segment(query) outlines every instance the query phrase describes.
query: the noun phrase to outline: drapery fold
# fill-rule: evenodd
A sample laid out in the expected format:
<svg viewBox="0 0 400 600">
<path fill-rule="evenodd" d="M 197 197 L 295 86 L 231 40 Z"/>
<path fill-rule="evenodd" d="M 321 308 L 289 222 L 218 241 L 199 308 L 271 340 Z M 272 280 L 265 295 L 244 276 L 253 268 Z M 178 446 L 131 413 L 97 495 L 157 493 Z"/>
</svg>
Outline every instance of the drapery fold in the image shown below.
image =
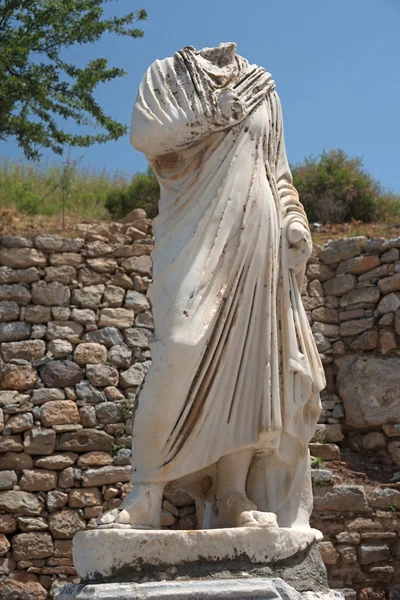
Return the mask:
<svg viewBox="0 0 400 600">
<path fill-rule="evenodd" d="M 274 453 L 285 464 L 295 465 L 300 456 L 304 458 L 320 412 L 319 391 L 325 386 L 323 371 L 299 293 L 303 275 L 288 268 L 288 229 L 294 222 L 308 227 L 306 216 L 293 185 L 285 150 L 281 109 L 273 81 L 267 74 L 263 79 L 264 100 L 249 114 L 237 103 L 231 116 L 217 104 L 222 94 L 257 74 L 257 68 L 235 54 L 228 64 L 213 66 L 191 47 L 150 67 L 141 84 L 132 117 L 131 143 L 146 154 L 161 185 L 159 213 L 154 223 L 156 244 L 153 253 L 153 282 L 149 291 L 155 324 L 155 337 L 151 344 L 152 362 L 139 398 L 133 432 L 134 481 L 170 482 L 210 467 L 222 456 L 251 446 L 257 455 Z"/>
</svg>

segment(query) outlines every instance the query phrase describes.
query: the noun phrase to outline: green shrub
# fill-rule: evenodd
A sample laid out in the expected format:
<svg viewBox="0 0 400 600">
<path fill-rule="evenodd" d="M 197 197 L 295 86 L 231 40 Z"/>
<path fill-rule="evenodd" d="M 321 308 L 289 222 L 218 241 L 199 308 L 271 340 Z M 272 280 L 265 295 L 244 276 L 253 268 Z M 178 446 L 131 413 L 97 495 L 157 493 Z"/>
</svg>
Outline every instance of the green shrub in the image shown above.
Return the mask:
<svg viewBox="0 0 400 600">
<path fill-rule="evenodd" d="M 310 221 L 341 223 L 355 220 L 370 222 L 376 219 L 380 200 L 384 194 L 379 183 L 372 178 L 370 174 L 363 170 L 361 157 L 349 158 L 341 149 L 328 152 L 323 152 L 319 158 L 309 158 L 292 168 L 294 184 L 298 191 L 303 205 Z"/>
<path fill-rule="evenodd" d="M 118 189 L 113 189 L 108 193 L 105 206 L 113 219 L 118 219 L 122 218 L 135 208 L 142 208 L 146 211 L 148 218 L 154 218 L 158 212 L 158 203 L 160 192 L 159 184 L 151 168 L 152 167 L 148 167 L 147 172 L 134 174 L 130 184 Z"/>
</svg>

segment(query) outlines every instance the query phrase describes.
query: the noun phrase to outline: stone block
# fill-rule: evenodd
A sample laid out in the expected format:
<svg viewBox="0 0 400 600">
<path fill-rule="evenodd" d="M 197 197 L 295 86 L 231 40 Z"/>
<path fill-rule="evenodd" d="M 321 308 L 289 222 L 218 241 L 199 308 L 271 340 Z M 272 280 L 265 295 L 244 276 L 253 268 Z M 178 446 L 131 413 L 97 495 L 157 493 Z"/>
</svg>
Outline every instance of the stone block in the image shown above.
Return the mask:
<svg viewBox="0 0 400 600">
<path fill-rule="evenodd" d="M 363 447 L 367 450 L 374 450 L 378 448 L 384 448 L 386 445 L 385 436 L 380 432 L 372 432 L 363 436 Z"/>
<path fill-rule="evenodd" d="M 315 457 L 320 458 L 325 461 L 336 460 L 340 460 L 340 451 L 338 446 L 334 444 L 324 443 L 310 443 L 309 447 L 311 455 Z"/>
<path fill-rule="evenodd" d="M 26 306 L 25 317 L 25 321 L 32 324 L 47 324 L 51 319 L 51 311 L 50 307 L 46 306 L 32 305 Z"/>
<path fill-rule="evenodd" d="M 54 454 L 50 456 L 46 456 L 35 460 L 35 467 L 37 468 L 51 470 L 62 470 L 74 464 L 78 458 L 78 454 L 68 452 L 60 454 Z"/>
<path fill-rule="evenodd" d="M 75 321 L 54 321 L 48 323 L 46 334 L 46 339 L 50 341 L 58 339 L 64 339 L 72 343 L 79 343 L 81 340 L 81 336 L 83 332 L 83 326 Z"/>
<path fill-rule="evenodd" d="M 33 390 L 31 398 L 33 403 L 35 406 L 44 404 L 46 402 L 51 401 L 62 400 L 65 398 L 65 394 L 64 390 L 56 388 L 44 388 L 38 389 Z"/>
<path fill-rule="evenodd" d="M 400 291 L 400 273 L 395 273 L 394 275 L 380 279 L 378 282 L 378 286 L 383 294 L 388 294 L 392 292 Z"/>
<path fill-rule="evenodd" d="M 31 267 L 35 267 L 42 268 L 46 266 L 47 262 L 47 257 L 43 252 L 30 248 L 2 248 L 0 251 L 0 265 L 15 269 L 25 269 Z"/>
<path fill-rule="evenodd" d="M 369 284 L 364 284 L 344 294 L 340 299 L 340 305 L 342 308 L 346 308 L 350 306 L 357 305 L 359 309 L 361 306 L 368 305 L 375 305 L 378 301 L 380 297 L 380 292 L 379 288 L 375 285 Z"/>
<path fill-rule="evenodd" d="M 118 263 L 114 258 L 110 257 L 101 257 L 97 258 L 87 258 L 86 262 L 89 268 L 96 272 L 101 274 L 106 273 L 114 273 L 118 268 Z"/>
<path fill-rule="evenodd" d="M 25 432 L 24 443 L 24 450 L 27 455 L 49 455 L 53 453 L 55 447 L 56 435 L 53 430 L 36 427 L 29 431 Z"/>
<path fill-rule="evenodd" d="M 118 308 L 103 308 L 100 313 L 99 327 L 115 327 L 119 329 L 126 329 L 132 327 L 134 323 L 134 312 L 132 309 Z"/>
<path fill-rule="evenodd" d="M 98 506 L 102 504 L 102 495 L 100 490 L 96 487 L 92 487 L 84 489 L 74 489 L 69 492 L 69 497 L 68 504 L 70 508 L 80 508 Z"/>
<path fill-rule="evenodd" d="M 316 428 L 316 432 L 312 441 L 315 442 L 329 443 L 329 444 L 342 441 L 344 437 L 341 424 L 318 424 Z"/>
<path fill-rule="evenodd" d="M 140 275 L 150 277 L 152 276 L 152 262 L 150 256 L 145 255 L 137 257 L 136 256 L 128 258 L 121 263 L 122 268 L 129 273 L 133 272 Z"/>
<path fill-rule="evenodd" d="M 0 301 L 0 322 L 5 322 L 14 321 L 18 320 L 20 312 L 20 307 L 16 302 L 6 301 Z"/>
<path fill-rule="evenodd" d="M 48 283 L 54 282 L 58 282 L 65 285 L 69 285 L 75 282 L 77 277 L 77 273 L 76 269 L 72 266 L 68 265 L 63 265 L 61 266 L 53 266 L 45 268 L 45 282 Z"/>
<path fill-rule="evenodd" d="M 114 483 L 131 481 L 130 480 L 132 470 L 130 465 L 126 466 L 116 466 L 111 465 L 94 469 L 89 469 L 82 474 L 82 483 L 83 487 L 109 485 Z"/>
<path fill-rule="evenodd" d="M 76 403 L 71 400 L 60 400 L 58 401 L 49 401 L 42 405 L 40 409 L 40 417 L 42 424 L 46 427 L 51 427 L 55 425 L 80 423 L 80 415 Z"/>
<path fill-rule="evenodd" d="M 44 306 L 58 306 L 62 307 L 70 305 L 69 304 L 71 294 L 68 286 L 62 284 L 58 282 L 45 283 L 44 281 L 40 281 L 32 284 L 32 303 Z"/>
<path fill-rule="evenodd" d="M 148 369 L 151 364 L 146 362 L 144 363 L 137 363 L 133 365 L 127 370 L 120 373 L 120 378 L 119 383 L 122 388 L 136 387 L 141 385 L 143 382 Z"/>
<path fill-rule="evenodd" d="M 53 471 L 48 471 L 40 469 L 35 469 L 33 470 L 24 470 L 21 478 L 19 484 L 20 489 L 24 491 L 36 492 L 41 491 L 49 491 L 56 488 L 57 484 L 57 474 Z"/>
<path fill-rule="evenodd" d="M 1 344 L 1 353 L 4 361 L 8 362 L 14 359 L 20 359 L 30 361 L 32 361 L 43 358 L 46 351 L 45 343 L 41 340 L 29 340 L 25 341 L 6 343 Z"/>
<path fill-rule="evenodd" d="M 373 328 L 374 322 L 374 318 L 366 318 L 362 319 L 351 320 L 345 321 L 340 324 L 340 336 L 344 337 L 358 335 L 364 332 Z"/>
<path fill-rule="evenodd" d="M 80 343 L 76 348 L 74 354 L 74 359 L 79 365 L 96 364 L 100 364 L 106 362 L 107 358 L 107 350 L 105 346 L 101 344 L 97 343 Z"/>
<path fill-rule="evenodd" d="M 368 237 L 362 236 L 355 237 L 339 239 L 328 242 L 319 252 L 319 257 L 322 262 L 329 265 L 337 263 L 359 255 L 367 242 Z"/>
<path fill-rule="evenodd" d="M 372 427 L 379 427 L 386 424 L 400 421 L 400 404 L 398 400 L 400 392 L 400 358 L 388 358 L 372 357 L 366 360 L 361 356 L 349 356 L 336 360 L 339 367 L 337 379 L 337 386 L 344 405 L 346 417 L 346 423 L 349 427 L 357 429 Z"/>
<path fill-rule="evenodd" d="M 24 340 L 29 338 L 31 333 L 31 327 L 29 324 L 22 321 L 18 321 L 14 322 L 4 322 L 0 323 L 0 342 L 12 342 L 17 341 Z"/>
<path fill-rule="evenodd" d="M 91 451 L 99 451 L 110 452 L 113 440 L 113 438 L 102 430 L 83 429 L 79 431 L 71 433 L 67 433 L 60 435 L 59 441 L 56 448 L 57 451 L 63 450 L 64 451 L 69 451 L 81 453 L 85 453 Z"/>
<path fill-rule="evenodd" d="M 381 261 L 377 255 L 364 255 L 356 256 L 340 263 L 338 268 L 336 272 L 337 275 L 345 273 L 351 273 L 356 275 L 360 275 L 370 271 L 375 268 L 379 266 Z"/>
<path fill-rule="evenodd" d="M 48 234 L 40 234 L 34 238 L 34 243 L 35 247 L 47 253 L 70 252 L 78 253 L 83 248 L 84 240 L 80 238 L 68 238 L 56 235 Z"/>
<path fill-rule="evenodd" d="M 6 390 L 13 390 L 24 391 L 32 389 L 36 383 L 38 377 L 36 370 L 29 364 L 20 365 L 12 364 L 6 364 L 2 370 L 1 377 L 1 386 Z"/>
<path fill-rule="evenodd" d="M 0 436 L 0 453 L 22 452 L 24 448 L 22 442 L 21 436 L 18 434 L 14 435 L 4 435 Z"/>
<path fill-rule="evenodd" d="M 45 385 L 50 388 L 60 388 L 71 387 L 78 383 L 84 378 L 81 370 L 75 362 L 66 360 L 57 360 L 55 361 L 50 361 L 40 368 L 40 376 Z"/>
<path fill-rule="evenodd" d="M 79 468 L 87 469 L 93 467 L 103 467 L 109 465 L 113 462 L 113 459 L 108 452 L 93 451 L 82 455 L 79 458 L 77 464 Z"/>
<path fill-rule="evenodd" d="M 44 505 L 40 498 L 35 494 L 23 491 L 12 490 L 14 491 L 10 491 L 0 492 L 0 510 L 14 515 L 17 514 L 29 516 L 38 516 L 43 511 Z"/>
<path fill-rule="evenodd" d="M 12 434 L 19 433 L 23 432 L 32 428 L 33 426 L 33 416 L 31 412 L 22 413 L 13 415 L 8 419 L 7 424 L 7 430 L 10 430 Z"/>
<path fill-rule="evenodd" d="M 359 561 L 361 565 L 368 565 L 373 563 L 386 561 L 391 560 L 391 556 L 389 546 L 386 544 L 370 544 L 364 543 L 359 546 L 358 551 Z"/>
<path fill-rule="evenodd" d="M 18 479 L 16 474 L 15 471 L 11 470 L 1 470 L 0 473 L 0 491 L 2 491 L 11 490 L 15 484 L 16 484 Z"/>
<path fill-rule="evenodd" d="M 323 283 L 323 288 L 325 296 L 341 296 L 357 287 L 357 279 L 355 275 L 349 274 L 343 274 L 337 276 L 334 278 Z"/>
<path fill-rule="evenodd" d="M 72 296 L 72 304 L 74 304 L 81 308 L 94 309 L 99 308 L 102 300 L 102 298 L 105 288 L 104 284 L 99 284 L 97 285 L 92 285 L 86 286 L 80 289 L 74 290 Z"/>
<path fill-rule="evenodd" d="M 368 504 L 364 488 L 361 486 L 349 485 L 339 485 L 341 486 L 327 487 L 314 487 L 314 509 L 318 511 L 329 511 L 344 512 L 363 511 L 368 508 Z"/>
<path fill-rule="evenodd" d="M 20 284 L 5 284 L 0 286 L 0 301 L 13 301 L 19 304 L 25 305 L 29 303 L 32 297 L 30 292 L 24 285 Z"/>
<path fill-rule="evenodd" d="M 90 364 L 86 366 L 86 374 L 87 378 L 92 386 L 97 387 L 102 387 L 113 386 L 118 385 L 119 378 L 119 374 L 118 370 L 113 367 L 107 365 L 99 364 Z"/>
<path fill-rule="evenodd" d="M 1 459 L 1 469 L 13 469 L 17 470 L 28 469 L 33 467 L 33 460 L 30 455 L 28 455 L 22 452 L 14 452 L 10 451 L 2 454 Z"/>
<path fill-rule="evenodd" d="M 49 529 L 55 540 L 56 539 L 72 539 L 77 532 L 86 529 L 86 523 L 77 510 L 69 509 L 64 509 L 49 515 Z"/>
<path fill-rule="evenodd" d="M 17 530 L 17 522 L 15 518 L 11 515 L 7 514 L 1 514 L 0 517 L 0 533 L 6 534 L 10 534 Z"/>
</svg>

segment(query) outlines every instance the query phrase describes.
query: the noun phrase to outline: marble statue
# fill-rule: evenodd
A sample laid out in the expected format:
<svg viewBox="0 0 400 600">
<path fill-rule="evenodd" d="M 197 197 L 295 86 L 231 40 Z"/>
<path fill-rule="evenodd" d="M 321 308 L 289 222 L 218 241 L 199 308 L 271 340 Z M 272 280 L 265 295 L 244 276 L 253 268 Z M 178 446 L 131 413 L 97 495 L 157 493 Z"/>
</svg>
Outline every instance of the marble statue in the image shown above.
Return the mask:
<svg viewBox="0 0 400 600">
<path fill-rule="evenodd" d="M 281 105 L 270 74 L 237 54 L 234 42 L 198 51 L 190 45 L 167 59 L 154 61 L 141 82 L 132 115 L 131 144 L 145 154 L 161 186 L 159 213 L 154 222 L 153 282 L 149 291 L 156 332 L 151 344 L 152 363 L 139 397 L 132 435 L 133 490 L 124 500 L 120 508 L 99 518 L 98 527 L 159 528 L 163 491 L 166 485 L 186 490 L 205 507 L 200 528 L 277 527 L 307 530 L 312 503 L 308 447 L 320 413 L 319 393 L 325 385 L 323 370 L 300 295 L 305 266 L 313 250 L 306 215 L 293 184 L 285 149 Z"/>
</svg>

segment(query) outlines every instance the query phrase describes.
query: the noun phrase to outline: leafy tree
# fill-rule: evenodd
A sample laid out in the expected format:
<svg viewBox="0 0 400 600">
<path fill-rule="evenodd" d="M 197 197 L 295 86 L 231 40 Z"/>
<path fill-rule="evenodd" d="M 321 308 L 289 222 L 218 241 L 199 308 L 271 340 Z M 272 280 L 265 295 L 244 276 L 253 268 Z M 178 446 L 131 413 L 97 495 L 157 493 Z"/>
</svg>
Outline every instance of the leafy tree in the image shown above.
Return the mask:
<svg viewBox="0 0 400 600">
<path fill-rule="evenodd" d="M 354 158 L 349 158 L 344 151 L 339 149 L 328 152 L 323 152 L 319 158 L 308 158 L 302 163 L 292 168 L 294 182 L 310 221 L 342 223 L 353 219 L 368 222 L 373 221 L 377 215 L 379 202 L 385 195 L 380 185 L 370 174 L 363 170 L 362 159 L 358 157 Z"/>
<path fill-rule="evenodd" d="M 95 99 L 93 93 L 99 83 L 107 82 L 126 74 L 122 69 L 108 66 L 107 59 L 99 58 L 89 61 L 82 69 L 62 59 L 63 51 L 76 44 L 82 45 L 95 42 L 107 33 L 138 38 L 143 36 L 143 30 L 135 28 L 134 23 L 147 18 L 144 10 L 133 11 L 121 17 L 104 18 L 103 3 L 112 0 L 0 0 L 0 140 L 15 137 L 27 158 L 36 159 L 40 156 L 39 148 L 48 148 L 61 155 L 66 146 L 87 147 L 94 143 L 116 140 L 126 132 L 126 127 L 107 115 Z M 74 134 L 64 131 L 64 126 L 59 126 L 60 116 L 62 121 L 70 119 L 79 125 L 100 127 L 101 131 L 93 135 Z"/>
<path fill-rule="evenodd" d="M 114 219 L 118 219 L 122 218 L 135 208 L 142 208 L 146 211 L 148 218 L 154 218 L 158 212 L 158 202 L 160 194 L 160 189 L 159 184 L 150 166 L 145 173 L 136 173 L 133 177 L 131 183 L 127 186 L 121 189 L 115 189 L 108 194 L 105 205 L 110 214 Z"/>
</svg>

